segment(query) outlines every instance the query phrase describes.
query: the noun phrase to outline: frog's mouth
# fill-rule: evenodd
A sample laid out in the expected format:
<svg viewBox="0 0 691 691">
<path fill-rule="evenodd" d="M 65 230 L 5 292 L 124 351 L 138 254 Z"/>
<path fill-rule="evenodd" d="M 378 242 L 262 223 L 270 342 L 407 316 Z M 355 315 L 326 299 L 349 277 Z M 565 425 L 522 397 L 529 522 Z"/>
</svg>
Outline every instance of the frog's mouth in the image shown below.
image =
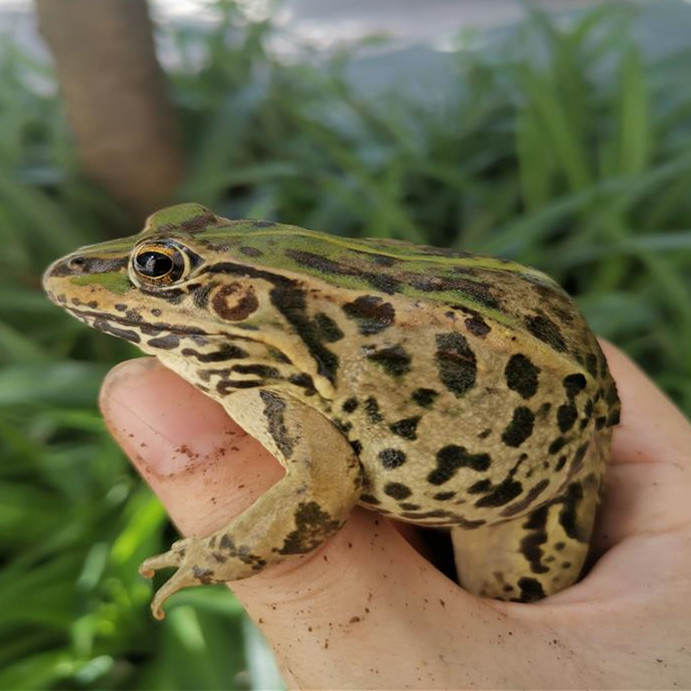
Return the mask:
<svg viewBox="0 0 691 691">
<path fill-rule="evenodd" d="M 161 340 L 166 338 L 170 340 L 182 337 L 201 338 L 207 338 L 215 336 L 221 336 L 221 334 L 211 334 L 200 329 L 181 325 L 173 325 L 163 322 L 145 322 L 117 316 L 109 313 L 62 306 L 74 317 L 92 327 L 103 332 L 129 341 L 136 344 L 141 344 L 144 337 Z"/>
</svg>

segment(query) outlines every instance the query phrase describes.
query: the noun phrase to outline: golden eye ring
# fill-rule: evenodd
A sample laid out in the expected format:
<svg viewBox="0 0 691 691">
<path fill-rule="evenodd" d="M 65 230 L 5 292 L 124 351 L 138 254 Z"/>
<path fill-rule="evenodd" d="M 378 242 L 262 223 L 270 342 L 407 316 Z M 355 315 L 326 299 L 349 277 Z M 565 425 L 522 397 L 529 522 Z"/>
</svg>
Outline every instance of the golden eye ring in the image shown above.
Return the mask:
<svg viewBox="0 0 691 691">
<path fill-rule="evenodd" d="M 190 263 L 186 253 L 172 243 L 152 243 L 142 245 L 133 253 L 131 264 L 132 270 L 136 277 L 147 284 L 166 285 L 180 281 L 189 273 Z"/>
</svg>

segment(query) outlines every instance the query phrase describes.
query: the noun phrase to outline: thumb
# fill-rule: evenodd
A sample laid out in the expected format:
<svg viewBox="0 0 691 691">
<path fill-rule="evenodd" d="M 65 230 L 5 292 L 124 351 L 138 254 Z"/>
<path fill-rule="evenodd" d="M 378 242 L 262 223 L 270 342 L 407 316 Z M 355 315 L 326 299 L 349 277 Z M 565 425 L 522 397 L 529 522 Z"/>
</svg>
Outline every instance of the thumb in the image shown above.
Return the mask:
<svg viewBox="0 0 691 691">
<path fill-rule="evenodd" d="M 506 615 L 499 604 L 472 597 L 456 586 L 419 555 L 387 520 L 358 508 L 340 532 L 319 549 L 270 568 L 246 580 L 233 582 L 232 588 L 271 643 L 284 669 L 300 687 L 342 688 L 455 686 L 472 683 L 478 674 L 491 679 L 496 664 L 490 643 L 506 629 Z M 127 362 L 112 370 L 102 388 L 101 406 L 108 428 L 168 510 L 183 535 L 202 536 L 221 528 L 284 475 L 276 460 L 228 417 L 220 406 L 150 358 Z M 516 660 L 526 659 L 517 648 Z"/>
</svg>

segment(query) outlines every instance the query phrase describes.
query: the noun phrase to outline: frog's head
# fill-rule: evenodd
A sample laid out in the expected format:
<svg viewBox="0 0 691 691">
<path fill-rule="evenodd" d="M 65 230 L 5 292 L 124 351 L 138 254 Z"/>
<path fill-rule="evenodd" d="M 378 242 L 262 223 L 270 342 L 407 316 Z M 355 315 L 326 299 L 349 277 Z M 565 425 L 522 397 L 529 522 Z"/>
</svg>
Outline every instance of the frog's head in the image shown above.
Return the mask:
<svg viewBox="0 0 691 691">
<path fill-rule="evenodd" d="M 220 362 L 231 341 L 238 352 L 243 349 L 246 364 L 260 359 L 266 362 L 268 352 L 283 363 L 294 361 L 307 364 L 302 371 L 314 378 L 316 387 L 324 392 L 329 387 L 328 364 L 321 360 L 330 354 L 320 352 L 320 344 L 304 337 L 296 339 L 294 334 L 311 328 L 306 312 L 305 292 L 298 279 L 262 263 L 263 254 L 270 254 L 276 242 L 271 236 L 274 231 L 285 237 L 291 235 L 289 227 L 257 221 L 229 221 L 196 204 L 183 204 L 160 211 L 149 218 L 143 231 L 139 235 L 85 247 L 53 263 L 44 274 L 44 286 L 50 298 L 77 318 L 102 331 L 133 342 L 146 351 L 169 359 L 192 349 L 210 362 Z"/>
</svg>

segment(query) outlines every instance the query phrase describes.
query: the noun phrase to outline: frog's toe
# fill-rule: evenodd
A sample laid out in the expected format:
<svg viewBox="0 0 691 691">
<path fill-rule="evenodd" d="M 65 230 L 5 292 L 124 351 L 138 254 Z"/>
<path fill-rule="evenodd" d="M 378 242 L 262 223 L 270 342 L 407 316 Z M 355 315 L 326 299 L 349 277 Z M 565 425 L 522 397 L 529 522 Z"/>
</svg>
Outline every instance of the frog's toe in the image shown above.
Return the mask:
<svg viewBox="0 0 691 691">
<path fill-rule="evenodd" d="M 165 618 L 165 613 L 162 608 L 163 603 L 172 595 L 181 589 L 186 587 L 200 584 L 199 578 L 191 571 L 184 567 L 179 569 L 176 573 L 157 590 L 151 602 L 151 610 L 153 615 L 156 619 L 161 620 Z"/>
<path fill-rule="evenodd" d="M 170 551 L 148 558 L 142 562 L 139 568 L 139 573 L 146 578 L 152 578 L 155 572 L 160 569 L 172 567 L 179 567 L 183 561 L 184 551 L 179 549 L 171 549 Z"/>
</svg>

